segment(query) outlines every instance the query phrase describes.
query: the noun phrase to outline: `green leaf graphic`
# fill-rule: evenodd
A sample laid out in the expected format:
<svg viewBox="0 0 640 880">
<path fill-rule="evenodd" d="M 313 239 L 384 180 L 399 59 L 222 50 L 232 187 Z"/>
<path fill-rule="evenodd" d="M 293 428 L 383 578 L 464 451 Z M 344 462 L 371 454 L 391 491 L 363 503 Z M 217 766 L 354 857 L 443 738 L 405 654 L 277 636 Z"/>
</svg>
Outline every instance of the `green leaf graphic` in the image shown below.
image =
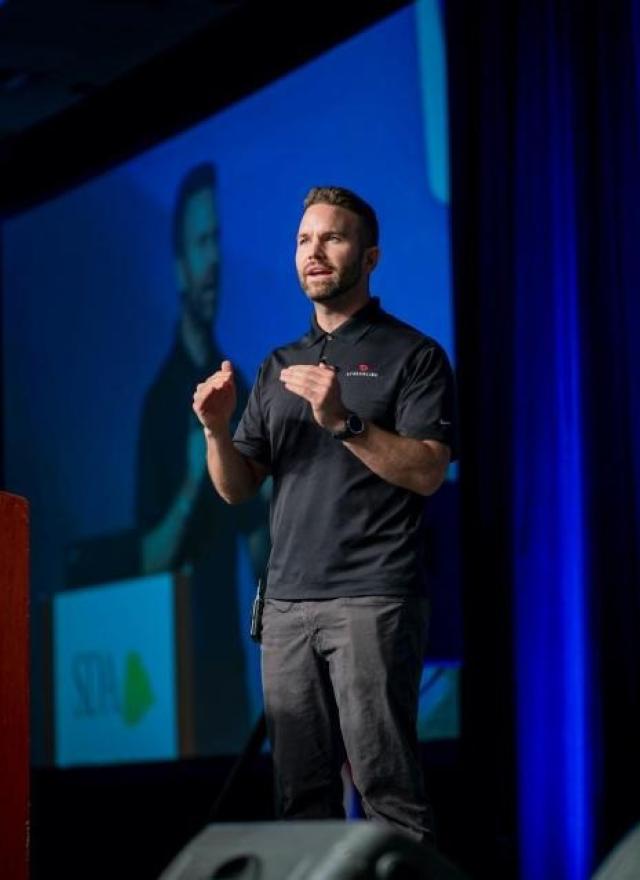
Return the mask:
<svg viewBox="0 0 640 880">
<path fill-rule="evenodd" d="M 122 716 L 126 725 L 136 725 L 154 703 L 155 699 L 149 676 L 138 653 L 131 650 L 127 656 L 125 666 L 123 705 Z"/>
</svg>

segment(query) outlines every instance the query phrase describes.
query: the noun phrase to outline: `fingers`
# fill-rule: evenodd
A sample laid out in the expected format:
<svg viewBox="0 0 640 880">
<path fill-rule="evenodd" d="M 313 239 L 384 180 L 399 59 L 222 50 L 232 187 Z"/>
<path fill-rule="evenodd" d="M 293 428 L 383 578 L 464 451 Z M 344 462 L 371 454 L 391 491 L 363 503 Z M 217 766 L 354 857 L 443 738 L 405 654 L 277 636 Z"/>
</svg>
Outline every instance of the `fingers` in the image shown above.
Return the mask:
<svg viewBox="0 0 640 880">
<path fill-rule="evenodd" d="M 283 369 L 280 374 L 280 378 L 285 388 L 307 401 L 310 405 L 314 419 L 322 427 L 329 428 L 344 420 L 345 408 L 342 401 L 340 383 L 334 367 L 322 365 L 296 365 Z"/>
<path fill-rule="evenodd" d="M 201 383 L 197 385 L 197 391 L 199 390 L 205 394 L 214 389 L 220 389 L 230 384 L 233 384 L 234 378 L 233 368 L 230 361 L 223 361 L 221 365 L 221 369 L 210 376 Z"/>
<path fill-rule="evenodd" d="M 285 382 L 305 382 L 322 387 L 330 387 L 333 383 L 337 381 L 335 369 L 329 365 L 322 364 L 318 365 L 297 365 L 285 368 L 281 371 L 280 376 L 281 381 Z"/>
<path fill-rule="evenodd" d="M 193 397 L 194 406 L 201 403 L 221 391 L 232 388 L 234 384 L 234 376 L 231 362 L 227 361 L 222 362 L 221 369 L 197 385 Z"/>
<path fill-rule="evenodd" d="M 325 377 L 318 377 L 312 373 L 308 373 L 290 370 L 283 370 L 280 377 L 282 382 L 287 389 L 295 392 L 309 399 L 329 392 L 331 388 L 331 383 L 325 380 Z"/>
<path fill-rule="evenodd" d="M 326 366 L 317 366 L 297 365 L 281 370 L 280 378 L 286 389 L 301 396 L 312 403 L 318 403 L 336 393 L 338 381 L 334 370 Z"/>
</svg>

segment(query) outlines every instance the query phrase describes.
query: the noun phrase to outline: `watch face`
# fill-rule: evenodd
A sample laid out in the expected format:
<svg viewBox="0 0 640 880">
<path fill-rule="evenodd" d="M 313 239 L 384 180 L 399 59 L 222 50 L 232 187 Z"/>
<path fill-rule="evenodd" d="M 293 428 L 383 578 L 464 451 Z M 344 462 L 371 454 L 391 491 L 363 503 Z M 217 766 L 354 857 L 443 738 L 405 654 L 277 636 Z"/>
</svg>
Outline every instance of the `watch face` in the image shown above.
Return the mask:
<svg viewBox="0 0 640 880">
<path fill-rule="evenodd" d="M 358 415 L 354 413 L 350 413 L 346 419 L 346 427 L 349 432 L 353 435 L 358 435 L 362 433 L 364 429 L 364 424 L 362 420 Z"/>
<path fill-rule="evenodd" d="M 345 419 L 344 425 L 344 429 L 333 434 L 333 437 L 340 440 L 345 440 L 351 437 L 358 436 L 364 433 L 365 427 L 364 423 L 358 415 L 354 413 L 348 413 Z"/>
</svg>

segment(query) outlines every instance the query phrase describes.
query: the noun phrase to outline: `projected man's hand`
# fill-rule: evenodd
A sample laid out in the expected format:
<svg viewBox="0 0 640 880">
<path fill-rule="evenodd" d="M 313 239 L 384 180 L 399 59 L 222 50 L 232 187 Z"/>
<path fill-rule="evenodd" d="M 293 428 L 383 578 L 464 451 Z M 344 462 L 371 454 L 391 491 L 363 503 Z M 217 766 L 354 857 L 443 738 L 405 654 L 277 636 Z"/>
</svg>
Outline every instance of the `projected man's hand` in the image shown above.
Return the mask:
<svg viewBox="0 0 640 880">
<path fill-rule="evenodd" d="M 201 424 L 213 434 L 221 433 L 228 430 L 228 426 L 236 407 L 236 393 L 233 369 L 231 362 L 226 360 L 221 363 L 221 369 L 198 385 L 193 397 L 193 409 Z"/>
</svg>

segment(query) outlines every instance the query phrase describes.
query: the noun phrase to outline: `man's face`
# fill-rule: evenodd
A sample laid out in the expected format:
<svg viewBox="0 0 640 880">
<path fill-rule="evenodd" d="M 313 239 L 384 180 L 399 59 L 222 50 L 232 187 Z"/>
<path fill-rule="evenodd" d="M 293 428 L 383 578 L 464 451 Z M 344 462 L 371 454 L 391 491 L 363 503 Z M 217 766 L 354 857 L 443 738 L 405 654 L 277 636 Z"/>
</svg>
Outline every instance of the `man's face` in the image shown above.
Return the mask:
<svg viewBox="0 0 640 880">
<path fill-rule="evenodd" d="M 377 248 L 364 248 L 362 241 L 361 221 L 358 215 L 344 208 L 323 204 L 313 204 L 305 211 L 298 230 L 295 262 L 300 284 L 311 301 L 321 303 L 337 299 L 360 285 L 366 290 L 366 276 L 375 264 L 374 251 L 377 256 Z"/>
<path fill-rule="evenodd" d="M 178 272 L 180 285 L 184 295 L 184 306 L 197 321 L 209 324 L 215 315 L 218 296 L 219 270 L 219 233 L 216 207 L 213 192 L 209 189 L 205 189 L 192 195 L 186 203 L 183 222 L 183 253 L 178 259 Z"/>
</svg>

